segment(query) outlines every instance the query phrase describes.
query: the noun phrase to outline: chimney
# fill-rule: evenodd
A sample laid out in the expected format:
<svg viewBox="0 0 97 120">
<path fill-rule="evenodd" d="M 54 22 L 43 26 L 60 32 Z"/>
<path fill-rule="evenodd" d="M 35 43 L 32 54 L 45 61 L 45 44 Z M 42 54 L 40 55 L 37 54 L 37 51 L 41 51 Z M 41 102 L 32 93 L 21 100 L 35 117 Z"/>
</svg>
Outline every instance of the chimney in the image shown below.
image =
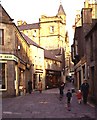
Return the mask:
<svg viewBox="0 0 97 120">
<path fill-rule="evenodd" d="M 20 20 L 18 22 L 17 20 L 17 25 L 20 26 L 24 23 L 22 22 L 24 21 Z"/>
<path fill-rule="evenodd" d="M 91 24 L 92 22 L 92 9 L 90 8 L 83 8 L 82 11 L 82 24 Z"/>
</svg>

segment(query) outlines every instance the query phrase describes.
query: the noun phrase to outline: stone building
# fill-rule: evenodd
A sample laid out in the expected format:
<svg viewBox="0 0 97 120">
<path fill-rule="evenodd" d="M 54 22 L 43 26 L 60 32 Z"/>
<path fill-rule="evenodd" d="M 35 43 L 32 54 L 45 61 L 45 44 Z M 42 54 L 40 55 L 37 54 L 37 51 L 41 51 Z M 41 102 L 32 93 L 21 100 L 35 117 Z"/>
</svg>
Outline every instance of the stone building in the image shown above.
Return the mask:
<svg viewBox="0 0 97 120">
<path fill-rule="evenodd" d="M 62 71 L 62 67 L 65 66 L 61 64 L 63 64 L 62 61 L 62 56 L 58 58 L 58 57 L 55 56 L 60 52 L 59 49 L 54 49 L 56 50 L 45 50 L 44 55 L 45 59 L 44 63 L 45 67 L 45 87 L 46 89 L 51 88 L 58 87 L 58 85 L 59 81 L 63 80 L 62 76 L 63 72 Z"/>
<path fill-rule="evenodd" d="M 20 20 L 16 23 L 18 23 L 18 29 L 22 32 L 32 40 L 39 45 L 40 45 L 40 32 L 39 29 L 40 31 L 40 27 L 39 23 L 27 24 L 24 20 L 24 22 L 21 20 Z"/>
<path fill-rule="evenodd" d="M 59 80 L 63 80 L 65 83 L 65 77 L 70 71 L 70 53 L 69 40 L 68 33 L 66 30 L 66 15 L 62 6 L 62 4 L 60 4 L 57 15 L 55 16 L 50 17 L 46 16 L 41 16 L 40 20 L 39 18 L 39 23 L 27 24 L 26 22 L 18 21 L 18 27 L 16 26 L 11 18 L 2 6 L 0 4 L 0 15 L 1 13 L 0 20 L 0 46 L 1 44 L 0 51 L 0 89 L 2 92 L 3 97 L 20 95 L 26 92 L 27 90 L 28 84 L 27 86 L 28 80 L 31 80 L 33 84 L 33 89 L 36 90 L 38 81 L 41 79 L 43 84 L 43 89 L 55 87 L 57 87 Z M 68 69 L 64 69 L 67 68 L 68 66 Z"/>
<path fill-rule="evenodd" d="M 63 8 L 61 4 L 60 4 L 57 15 L 55 16 L 50 16 L 52 17 L 42 15 L 40 19 L 39 18 L 40 28 L 40 46 L 44 47 L 46 49 L 56 49 L 61 47 L 65 48 L 65 44 L 66 30 L 66 15 Z"/>
<path fill-rule="evenodd" d="M 55 16 L 51 16 L 41 15 L 41 18 L 39 19 L 39 23 L 27 24 L 28 23 L 21 21 L 23 20 L 18 21 L 18 27 L 21 32 L 22 32 L 35 42 L 42 47 L 47 50 L 62 49 L 64 49 L 64 55 L 65 53 L 64 57 L 65 57 L 63 61 L 66 66 L 66 70 L 64 67 L 65 74 L 63 79 L 65 79 L 65 76 L 69 74 L 70 70 L 71 58 L 70 47 L 69 42 L 69 38 L 68 33 L 66 29 L 66 14 L 63 8 L 62 4 L 60 4 L 58 11 L 58 12 Z"/>
<path fill-rule="evenodd" d="M 65 48 L 65 45 L 66 31 L 67 33 L 66 28 L 66 15 L 63 8 L 61 4 L 60 4 L 57 15 L 55 16 L 49 16 L 51 17 L 43 15 L 42 15 L 40 19 L 39 18 L 39 23 L 28 24 L 22 21 L 23 20 L 18 21 L 18 26 L 19 30 L 25 34 L 31 39 L 42 47 L 46 49 L 54 49 L 62 47 Z"/>
<path fill-rule="evenodd" d="M 31 70 L 29 56 L 30 55 L 29 50 L 29 46 L 25 40 L 22 35 L 19 31 L 17 27 L 13 22 L 13 18 L 12 20 L 11 18 L 5 10 L 0 4 L 0 38 L 0 91 L 2 91 L 2 96 L 4 97 L 11 96 L 15 96 L 21 94 L 23 90 L 27 87 L 27 80 L 29 79 L 28 77 L 30 76 L 29 71 Z"/>
<path fill-rule="evenodd" d="M 97 93 L 96 95 L 97 87 L 97 74 L 96 76 L 97 72 L 97 51 L 96 53 L 97 49 L 97 19 L 96 22 L 92 27 L 90 31 L 88 33 L 85 38 L 86 38 L 86 51 L 87 65 L 87 78 L 90 84 L 90 89 L 91 99 L 95 102 L 96 102 L 97 105 Z"/>
<path fill-rule="evenodd" d="M 23 36 L 29 45 L 30 47 L 29 46 L 30 52 L 29 60 L 31 61 L 32 67 L 32 73 L 30 77 L 32 80 L 33 84 L 32 87 L 33 85 L 33 90 L 37 90 L 38 84 L 39 80 L 41 80 L 43 85 L 43 89 L 45 89 L 45 74 L 44 59 L 44 49 L 41 47 L 36 43 L 28 37 L 23 33 L 22 34 Z"/>
<path fill-rule="evenodd" d="M 85 6 L 86 7 L 82 8 L 81 15 L 81 22 L 80 26 L 76 26 L 75 24 L 75 29 L 73 45 L 71 46 L 72 48 L 72 60 L 74 63 L 75 79 L 75 84 L 78 89 L 80 89 L 80 85 L 82 84 L 84 79 L 87 79 L 90 86 L 90 93 L 89 95 L 91 100 L 92 97 L 92 100 L 95 98 L 94 93 L 95 92 L 96 94 L 95 87 L 92 85 L 97 82 L 93 82 L 96 81 L 94 76 L 95 72 L 95 68 L 93 68 L 94 64 L 89 62 L 90 61 L 90 57 L 92 58 L 94 58 L 90 56 L 96 53 L 94 51 L 94 49 L 96 49 L 95 45 L 92 39 L 90 44 L 89 40 L 90 41 L 89 39 L 87 43 L 86 36 L 89 36 L 89 32 L 95 24 L 97 18 L 96 17 L 96 11 L 94 16 L 94 13 L 93 15 L 94 8 L 96 8 L 97 10 L 97 3 L 92 3 L 88 2 L 88 0 L 85 1 Z M 93 50 L 92 52 L 94 52 L 94 53 L 91 54 L 90 51 Z M 91 7 L 92 5 L 96 7 L 92 7 Z M 90 74 L 91 78 L 89 76 Z M 91 63 L 91 68 L 90 66 Z M 88 37 L 87 38 L 88 40 Z M 93 47 L 90 47 L 91 46 Z"/>
</svg>

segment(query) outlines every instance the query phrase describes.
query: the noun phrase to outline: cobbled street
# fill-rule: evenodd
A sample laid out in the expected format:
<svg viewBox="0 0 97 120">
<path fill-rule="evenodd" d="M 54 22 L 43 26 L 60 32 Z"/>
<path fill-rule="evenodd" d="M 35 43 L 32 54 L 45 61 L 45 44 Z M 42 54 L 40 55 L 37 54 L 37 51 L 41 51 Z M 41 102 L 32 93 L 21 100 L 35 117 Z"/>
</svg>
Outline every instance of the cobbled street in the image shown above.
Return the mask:
<svg viewBox="0 0 97 120">
<path fill-rule="evenodd" d="M 60 102 L 59 97 L 59 90 L 58 88 L 50 89 L 46 90 L 41 93 L 40 93 L 37 91 L 32 92 L 32 94 L 28 94 L 28 93 L 25 95 L 12 98 L 4 98 L 2 101 L 2 117 L 5 118 L 72 118 L 71 120 L 74 118 L 88 118 L 90 120 L 90 119 L 95 118 L 95 107 L 92 105 L 88 103 L 87 105 L 82 104 L 78 104 L 77 99 L 75 93 L 73 93 L 73 95 L 71 105 L 71 111 L 68 111 L 66 103 L 66 93 L 68 88 L 72 88 L 73 87 L 71 84 L 71 83 L 66 86 L 65 87 L 64 92 L 64 96 L 62 100 Z"/>
</svg>

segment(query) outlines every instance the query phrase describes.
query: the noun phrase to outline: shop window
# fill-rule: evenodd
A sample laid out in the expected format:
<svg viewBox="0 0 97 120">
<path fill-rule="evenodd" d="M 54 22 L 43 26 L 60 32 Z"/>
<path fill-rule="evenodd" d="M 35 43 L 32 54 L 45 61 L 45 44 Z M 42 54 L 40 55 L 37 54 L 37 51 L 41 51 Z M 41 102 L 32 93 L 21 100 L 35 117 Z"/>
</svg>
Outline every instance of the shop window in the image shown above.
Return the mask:
<svg viewBox="0 0 97 120">
<path fill-rule="evenodd" d="M 4 30 L 2 29 L 0 29 L 0 45 L 4 45 Z"/>
<path fill-rule="evenodd" d="M 6 69 L 5 65 L 6 67 L 5 63 L 0 63 L 0 89 L 6 89 L 6 80 L 5 82 L 6 78 L 6 76 L 5 78 L 6 74 Z"/>
</svg>

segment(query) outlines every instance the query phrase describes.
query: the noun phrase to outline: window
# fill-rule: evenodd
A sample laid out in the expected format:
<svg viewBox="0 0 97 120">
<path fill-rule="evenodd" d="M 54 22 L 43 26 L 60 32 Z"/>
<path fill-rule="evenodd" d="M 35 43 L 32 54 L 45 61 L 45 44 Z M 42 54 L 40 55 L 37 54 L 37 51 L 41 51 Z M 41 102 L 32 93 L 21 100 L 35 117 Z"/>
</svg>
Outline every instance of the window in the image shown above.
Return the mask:
<svg viewBox="0 0 97 120">
<path fill-rule="evenodd" d="M 86 73 L 85 69 L 85 65 L 83 66 L 82 67 L 83 74 L 83 78 L 84 80 L 86 76 L 85 73 Z"/>
<path fill-rule="evenodd" d="M 50 33 L 53 33 L 54 31 L 54 26 L 50 26 Z"/>
<path fill-rule="evenodd" d="M 75 40 L 75 50 L 77 56 L 78 54 L 78 42 L 79 41 Z"/>
<path fill-rule="evenodd" d="M 0 29 L 0 45 L 4 45 L 4 30 L 2 29 Z"/>
<path fill-rule="evenodd" d="M 6 68 L 5 70 L 6 66 L 5 68 L 6 64 L 4 63 L 0 63 L 0 89 L 6 89 L 6 80 L 5 82 L 6 78 L 5 80 L 6 72 Z"/>
<path fill-rule="evenodd" d="M 36 30 L 34 30 L 33 35 L 33 37 L 36 37 Z"/>
<path fill-rule="evenodd" d="M 93 61 L 93 36 L 91 34 L 90 43 L 90 51 L 91 57 L 91 61 Z"/>
</svg>

